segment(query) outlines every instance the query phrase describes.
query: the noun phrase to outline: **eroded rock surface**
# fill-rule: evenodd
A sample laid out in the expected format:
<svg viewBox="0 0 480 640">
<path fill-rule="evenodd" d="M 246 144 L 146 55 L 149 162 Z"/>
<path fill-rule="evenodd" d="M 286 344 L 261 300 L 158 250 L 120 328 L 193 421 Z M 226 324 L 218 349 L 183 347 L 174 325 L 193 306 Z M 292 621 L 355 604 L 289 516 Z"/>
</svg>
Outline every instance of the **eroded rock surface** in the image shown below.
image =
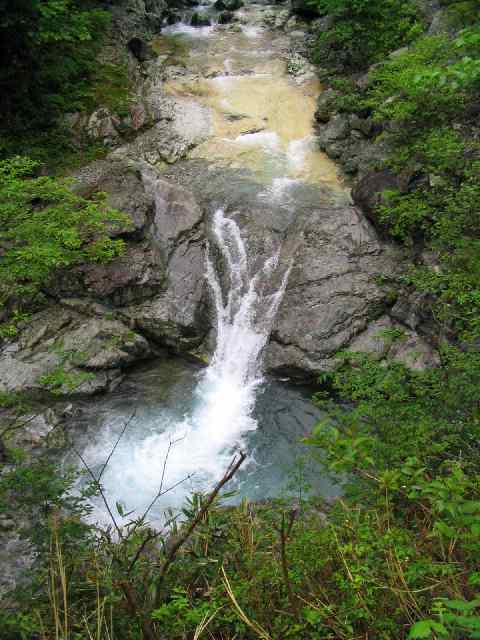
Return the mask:
<svg viewBox="0 0 480 640">
<path fill-rule="evenodd" d="M 386 304 L 386 292 L 377 282 L 380 275 L 395 273 L 395 257 L 386 247 L 382 246 L 369 222 L 353 207 L 327 207 L 314 209 L 306 219 L 302 239 L 298 249 L 283 302 L 280 308 L 267 355 L 267 365 L 277 371 L 299 371 L 315 373 L 335 367 L 335 354 L 349 345 L 356 335 L 363 331 Z"/>
</svg>

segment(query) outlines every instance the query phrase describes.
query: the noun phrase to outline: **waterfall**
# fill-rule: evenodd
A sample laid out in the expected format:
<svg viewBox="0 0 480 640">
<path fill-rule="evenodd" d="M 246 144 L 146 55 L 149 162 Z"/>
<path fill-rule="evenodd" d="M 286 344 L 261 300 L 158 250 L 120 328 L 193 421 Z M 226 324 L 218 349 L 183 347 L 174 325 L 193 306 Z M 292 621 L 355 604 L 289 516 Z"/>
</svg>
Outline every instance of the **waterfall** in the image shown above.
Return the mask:
<svg viewBox="0 0 480 640">
<path fill-rule="evenodd" d="M 280 264 L 279 252 L 265 260 L 259 267 L 254 268 L 247 249 L 237 224 L 219 209 L 213 216 L 211 238 L 206 253 L 206 276 L 214 303 L 216 319 L 216 348 L 210 364 L 202 373 L 195 390 L 192 409 L 183 419 L 156 425 L 155 431 L 142 439 L 129 440 L 127 432 L 112 457 L 101 481 L 111 503 L 125 502 L 125 508 L 140 515 L 158 491 L 163 479 L 163 489 L 177 485 L 164 496 L 151 516 L 153 521 L 161 521 L 165 507 L 179 508 L 191 491 L 207 491 L 221 478 L 235 451 L 242 447 L 247 433 L 258 428 L 253 413 L 256 395 L 262 382 L 262 355 L 270 334 L 274 319 L 286 287 L 289 270 Z M 110 445 L 92 447 L 89 458 L 94 452 L 96 465 L 100 465 L 100 455 L 107 455 L 113 439 L 111 434 L 106 438 Z M 94 517 L 104 519 L 105 515 L 96 510 Z"/>
</svg>

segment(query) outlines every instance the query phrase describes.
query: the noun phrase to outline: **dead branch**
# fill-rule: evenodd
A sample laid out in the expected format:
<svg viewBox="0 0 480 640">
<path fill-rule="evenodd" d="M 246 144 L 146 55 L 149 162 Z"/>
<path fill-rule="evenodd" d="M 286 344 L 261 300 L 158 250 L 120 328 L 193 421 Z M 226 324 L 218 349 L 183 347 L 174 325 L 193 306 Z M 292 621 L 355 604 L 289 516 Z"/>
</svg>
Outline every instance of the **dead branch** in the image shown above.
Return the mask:
<svg viewBox="0 0 480 640">
<path fill-rule="evenodd" d="M 278 530 L 280 541 L 280 552 L 282 573 L 292 614 L 298 619 L 298 605 L 296 597 L 293 590 L 289 574 L 287 551 L 287 543 L 289 538 L 296 518 L 298 514 L 298 509 L 294 509 L 290 513 L 288 523 L 287 525 L 284 512 L 282 514 L 281 526 Z"/>
<path fill-rule="evenodd" d="M 121 529 L 117 523 L 104 492 L 101 484 L 98 480 L 93 472 L 90 468 L 88 464 L 78 450 L 73 448 L 74 453 L 78 456 L 91 478 L 100 495 L 114 526 L 120 540 L 123 540 L 123 537 Z"/>
<path fill-rule="evenodd" d="M 126 430 L 133 420 L 135 418 L 137 409 L 135 408 L 129 419 L 125 423 L 118 437 L 103 466 L 98 477 L 98 483 L 100 483 L 101 478 L 110 461 L 110 460 L 114 453 L 116 449 Z"/>
<path fill-rule="evenodd" d="M 179 550 L 189 538 L 195 529 L 204 517 L 222 488 L 235 474 L 243 463 L 246 458 L 246 454 L 241 451 L 238 460 L 234 457 L 221 480 L 217 484 L 195 517 L 182 535 L 178 539 L 171 548 L 160 570 L 159 576 L 157 580 L 157 586 L 160 586 L 170 566 L 173 562 Z"/>
</svg>

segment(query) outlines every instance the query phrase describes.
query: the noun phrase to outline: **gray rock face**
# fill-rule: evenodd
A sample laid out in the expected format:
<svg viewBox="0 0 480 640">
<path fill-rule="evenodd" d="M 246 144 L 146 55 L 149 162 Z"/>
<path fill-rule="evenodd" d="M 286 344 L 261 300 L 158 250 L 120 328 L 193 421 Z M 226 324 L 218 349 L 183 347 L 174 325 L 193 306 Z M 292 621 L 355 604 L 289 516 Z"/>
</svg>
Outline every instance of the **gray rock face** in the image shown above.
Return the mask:
<svg viewBox="0 0 480 640">
<path fill-rule="evenodd" d="M 153 86 L 143 104 L 150 118 L 156 124 L 136 137 L 134 141 L 118 148 L 112 154 L 112 158 L 120 160 L 128 159 L 133 162 L 144 161 L 154 166 L 162 162 L 173 163 L 184 157 L 189 150 L 207 139 L 211 126 L 211 115 L 208 109 L 189 98 L 165 96 L 160 89 Z"/>
<path fill-rule="evenodd" d="M 318 10 L 314 5 L 310 3 L 305 0 L 291 0 L 291 11 L 296 14 L 303 18 L 310 19 L 318 18 L 319 14 Z"/>
<path fill-rule="evenodd" d="M 95 163 L 78 174 L 79 183 L 76 188 L 85 195 L 100 190 L 107 192 L 109 203 L 128 214 L 132 221 L 132 229 L 123 233 L 126 244 L 125 254 L 109 263 L 83 265 L 60 275 L 51 283 L 50 291 L 61 303 L 35 315 L 18 340 L 8 344 L 0 351 L 0 391 L 34 391 L 52 389 L 61 394 L 78 393 L 90 394 L 112 388 L 120 379 L 124 368 L 151 355 L 152 351 L 148 340 L 178 350 L 189 350 L 199 345 L 206 330 L 203 314 L 205 293 L 203 212 L 189 191 L 164 179 L 148 165 L 131 165 L 127 163 L 103 161 Z M 111 235 L 117 235 L 121 232 L 114 228 Z"/>
<path fill-rule="evenodd" d="M 325 148 L 329 144 L 347 138 L 350 130 L 349 121 L 348 117 L 342 114 L 336 114 L 331 118 L 326 126 L 321 128 L 319 132 L 319 143 L 321 148 Z"/>
<path fill-rule="evenodd" d="M 150 356 L 150 347 L 144 338 L 119 321 L 102 318 L 87 318 L 70 309 L 55 306 L 36 314 L 17 342 L 8 344 L 0 353 L 0 391 L 5 392 L 52 390 L 63 395 L 74 393 L 90 394 L 108 389 L 120 380 L 120 370 L 134 361 Z"/>
<path fill-rule="evenodd" d="M 337 351 L 348 346 L 354 337 L 363 330 L 385 304 L 385 294 L 375 282 L 380 273 L 393 273 L 395 269 L 395 259 L 379 242 L 372 227 L 354 207 L 319 207 L 308 216 L 294 266 L 292 270 L 284 299 L 279 311 L 270 346 L 267 351 L 267 364 L 271 369 L 288 372 L 304 371 L 313 373 L 335 367 L 334 355 Z"/>
<path fill-rule="evenodd" d="M 335 101 L 339 94 L 338 92 L 333 89 L 329 88 L 321 92 L 317 100 L 317 109 L 315 113 L 315 117 L 319 122 L 323 123 L 327 123 L 334 112 L 335 106 Z"/>
<path fill-rule="evenodd" d="M 367 353 L 377 360 L 386 360 L 398 362 L 413 370 L 421 370 L 438 366 L 440 362 L 439 356 L 435 349 L 423 338 L 417 332 L 408 329 L 403 325 L 393 321 L 391 317 L 385 315 L 369 325 L 365 331 L 357 336 L 349 346 L 350 351 Z"/>
<path fill-rule="evenodd" d="M 94 140 L 101 141 L 105 144 L 110 144 L 120 137 L 117 128 L 120 124 L 120 121 L 114 116 L 110 112 L 107 108 L 102 107 L 93 112 L 90 116 L 86 128 L 86 132 L 89 137 Z"/>
</svg>

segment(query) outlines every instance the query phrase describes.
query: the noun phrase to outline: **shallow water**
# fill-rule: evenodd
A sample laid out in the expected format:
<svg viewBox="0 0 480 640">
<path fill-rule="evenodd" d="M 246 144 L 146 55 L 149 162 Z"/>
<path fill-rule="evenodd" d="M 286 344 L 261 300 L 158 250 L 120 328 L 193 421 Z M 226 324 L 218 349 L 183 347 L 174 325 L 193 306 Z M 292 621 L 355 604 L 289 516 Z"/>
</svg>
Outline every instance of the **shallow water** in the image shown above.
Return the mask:
<svg viewBox="0 0 480 640">
<path fill-rule="evenodd" d="M 211 109 L 213 126 L 210 137 L 191 152 L 190 157 L 206 159 L 232 168 L 245 168 L 254 170 L 257 180 L 269 184 L 278 179 L 300 179 L 305 182 L 326 184 L 334 191 L 344 190 L 335 165 L 326 155 L 317 149 L 313 124 L 317 97 L 322 89 L 318 79 L 311 73 L 295 78 L 287 74 L 287 61 L 288 37 L 281 32 L 271 32 L 261 24 L 266 7 L 247 5 L 241 12 L 242 24 L 232 27 L 213 26 L 197 29 L 181 24 L 171 26 L 156 41 L 157 50 L 167 50 L 173 34 L 176 47 L 188 51 L 186 76 L 166 82 L 166 91 L 173 95 L 192 98 Z"/>
</svg>

